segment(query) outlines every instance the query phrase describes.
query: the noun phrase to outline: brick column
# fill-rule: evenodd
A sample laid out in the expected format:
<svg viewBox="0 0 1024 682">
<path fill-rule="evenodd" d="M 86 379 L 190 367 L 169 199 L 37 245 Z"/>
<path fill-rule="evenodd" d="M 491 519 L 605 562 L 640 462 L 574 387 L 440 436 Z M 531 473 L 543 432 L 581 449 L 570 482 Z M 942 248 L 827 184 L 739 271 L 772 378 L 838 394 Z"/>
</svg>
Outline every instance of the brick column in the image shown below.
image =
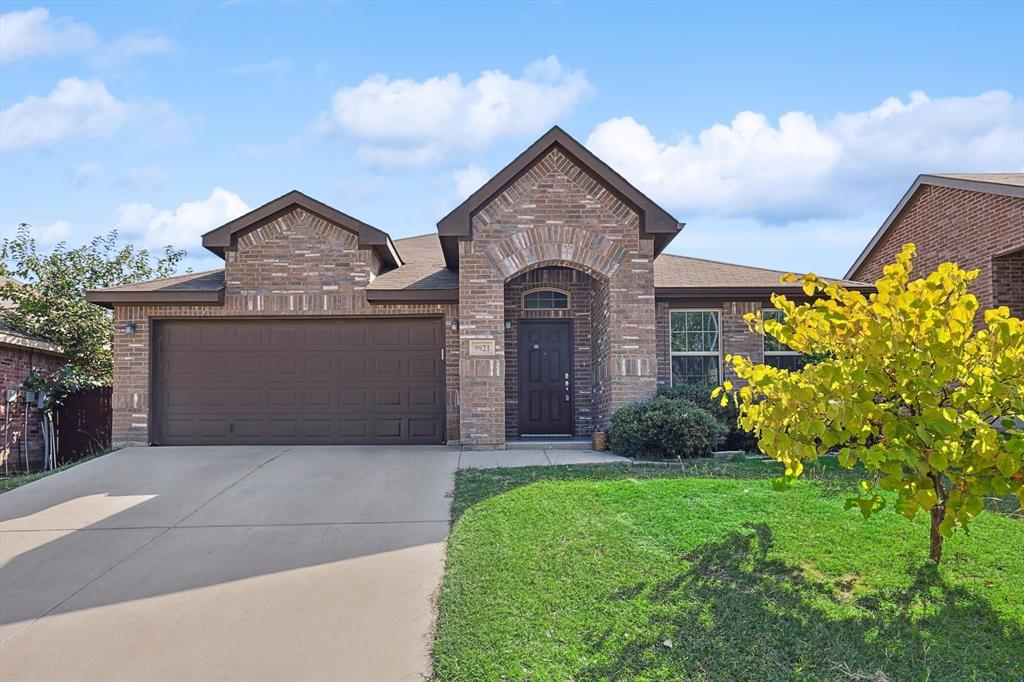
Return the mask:
<svg viewBox="0 0 1024 682">
<path fill-rule="evenodd" d="M 739 381 L 730 363 L 725 362 L 724 356 L 728 354 L 745 356 L 753 362 L 759 364 L 764 362 L 763 343 L 763 336 L 750 332 L 743 318 L 745 314 L 758 312 L 761 308 L 761 304 L 756 302 L 725 302 L 722 306 L 721 333 L 722 361 L 724 365 L 723 375 L 725 379 L 735 382 Z"/>
<path fill-rule="evenodd" d="M 655 326 L 655 307 L 653 261 L 653 240 L 639 240 L 639 248 L 635 257 L 624 259 L 608 281 L 608 360 L 610 376 L 607 420 L 619 408 L 626 404 L 653 396 L 657 389 L 657 356 Z"/>
<path fill-rule="evenodd" d="M 460 242 L 460 290 L 459 319 L 460 351 L 460 440 L 466 447 L 503 448 L 505 443 L 504 318 L 504 277 L 495 271 L 492 261 L 479 251 L 480 247 L 468 240 Z M 493 340 L 493 352 L 485 355 L 470 353 L 470 343 L 475 340 Z"/>
</svg>

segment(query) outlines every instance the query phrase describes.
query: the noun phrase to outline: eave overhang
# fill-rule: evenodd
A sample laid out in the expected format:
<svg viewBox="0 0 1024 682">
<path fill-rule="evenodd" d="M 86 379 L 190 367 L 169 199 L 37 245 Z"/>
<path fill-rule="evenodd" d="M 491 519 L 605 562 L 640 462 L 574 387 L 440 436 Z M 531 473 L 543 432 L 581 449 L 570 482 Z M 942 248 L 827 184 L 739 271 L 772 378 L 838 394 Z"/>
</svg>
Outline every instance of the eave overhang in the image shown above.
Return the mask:
<svg viewBox="0 0 1024 682">
<path fill-rule="evenodd" d="M 365 289 L 366 300 L 372 304 L 400 304 L 404 303 L 415 304 L 442 304 L 457 303 L 459 299 L 459 291 L 455 289 L 415 289 L 393 290 L 381 290 Z"/>
<path fill-rule="evenodd" d="M 99 291 L 86 291 L 85 297 L 87 301 L 112 310 L 116 305 L 224 305 L 224 291 Z"/>
</svg>

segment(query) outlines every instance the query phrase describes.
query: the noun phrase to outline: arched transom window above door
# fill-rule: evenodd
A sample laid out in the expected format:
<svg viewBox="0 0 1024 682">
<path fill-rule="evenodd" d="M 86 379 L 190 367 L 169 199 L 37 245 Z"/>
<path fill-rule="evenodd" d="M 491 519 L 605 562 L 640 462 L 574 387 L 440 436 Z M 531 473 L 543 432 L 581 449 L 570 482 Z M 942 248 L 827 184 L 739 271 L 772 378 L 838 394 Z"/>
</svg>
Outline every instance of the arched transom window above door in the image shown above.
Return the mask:
<svg viewBox="0 0 1024 682">
<path fill-rule="evenodd" d="M 539 289 L 524 293 L 522 303 L 523 310 L 564 310 L 569 308 L 569 295 L 565 292 L 553 289 Z"/>
</svg>

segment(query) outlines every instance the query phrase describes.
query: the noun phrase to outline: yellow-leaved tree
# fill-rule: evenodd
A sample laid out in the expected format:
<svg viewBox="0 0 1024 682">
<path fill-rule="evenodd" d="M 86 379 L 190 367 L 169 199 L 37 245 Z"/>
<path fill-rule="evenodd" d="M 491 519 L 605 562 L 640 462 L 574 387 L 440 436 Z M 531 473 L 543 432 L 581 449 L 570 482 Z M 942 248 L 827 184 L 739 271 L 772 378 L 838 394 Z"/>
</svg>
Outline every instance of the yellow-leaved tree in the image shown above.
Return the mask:
<svg viewBox="0 0 1024 682">
<path fill-rule="evenodd" d="M 834 450 L 842 467 L 852 468 L 859 462 L 871 475 L 861 483 L 862 495 L 847 502 L 848 509 L 857 505 L 866 518 L 886 506 L 878 488 L 897 493 L 896 510 L 911 519 L 921 510 L 931 514 L 930 560 L 940 562 L 943 540 L 982 511 L 985 496 L 1014 494 L 1024 506 L 1024 323 L 1003 307 L 984 312 L 984 328 L 974 329 L 978 301 L 967 289 L 978 273 L 946 262 L 924 278 L 911 279 L 914 244 L 906 244 L 868 296 L 814 276 L 786 276 L 785 281 L 800 281 L 810 300 L 799 304 L 781 295 L 772 296 L 772 304 L 784 313 L 781 320 L 749 314 L 745 317 L 752 331 L 769 335 L 814 360 L 796 372 L 753 363 L 741 356 L 726 356 L 745 385 L 735 387 L 728 381 L 714 391 L 724 402 L 731 396 L 739 409 L 739 425 L 754 434 L 763 453 L 785 464 L 787 479 L 800 476 L 804 462 Z"/>
</svg>

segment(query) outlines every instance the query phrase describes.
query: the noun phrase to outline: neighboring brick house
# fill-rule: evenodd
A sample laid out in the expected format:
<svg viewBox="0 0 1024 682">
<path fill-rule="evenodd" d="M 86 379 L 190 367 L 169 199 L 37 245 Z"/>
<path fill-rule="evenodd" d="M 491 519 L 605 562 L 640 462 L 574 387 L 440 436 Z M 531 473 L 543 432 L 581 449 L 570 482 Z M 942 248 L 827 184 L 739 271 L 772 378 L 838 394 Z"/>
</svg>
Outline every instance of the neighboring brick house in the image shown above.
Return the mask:
<svg viewBox="0 0 1024 682">
<path fill-rule="evenodd" d="M 387 234 L 298 192 L 291 192 L 203 236 L 203 245 L 225 259 L 225 269 L 91 292 L 88 299 L 115 310 L 114 443 L 177 444 L 278 443 L 457 443 L 489 449 L 521 436 L 585 435 L 607 427 L 615 409 L 677 381 L 720 381 L 726 353 L 744 353 L 786 367 L 796 359 L 782 348 L 765 348 L 761 337 L 748 332 L 741 316 L 766 304 L 773 291 L 801 297 L 800 287 L 778 283 L 783 273 L 661 253 L 683 226 L 559 128 L 552 129 L 441 221 L 435 234 L 392 241 Z"/>
<path fill-rule="evenodd" d="M 1015 316 L 1024 317 L 1024 173 L 990 173 L 986 174 L 961 174 L 921 175 L 906 193 L 847 273 L 848 278 L 872 281 L 881 276 L 883 267 L 892 261 L 904 243 L 913 242 L 916 246 L 915 271 L 922 277 L 944 262 L 952 261 L 967 269 L 980 269 L 979 275 L 972 285 L 972 291 L 980 301 L 979 322 L 982 310 L 1007 305 Z"/>
<path fill-rule="evenodd" d="M 47 374 L 54 372 L 64 364 L 64 358 L 58 346 L 41 338 L 23 333 L 0 322 L 0 435 L 2 447 L 0 453 L 1 467 L 6 471 L 21 471 L 40 468 L 44 459 L 44 449 L 42 433 L 42 412 L 35 403 L 26 401 L 25 382 L 32 373 Z"/>
</svg>

